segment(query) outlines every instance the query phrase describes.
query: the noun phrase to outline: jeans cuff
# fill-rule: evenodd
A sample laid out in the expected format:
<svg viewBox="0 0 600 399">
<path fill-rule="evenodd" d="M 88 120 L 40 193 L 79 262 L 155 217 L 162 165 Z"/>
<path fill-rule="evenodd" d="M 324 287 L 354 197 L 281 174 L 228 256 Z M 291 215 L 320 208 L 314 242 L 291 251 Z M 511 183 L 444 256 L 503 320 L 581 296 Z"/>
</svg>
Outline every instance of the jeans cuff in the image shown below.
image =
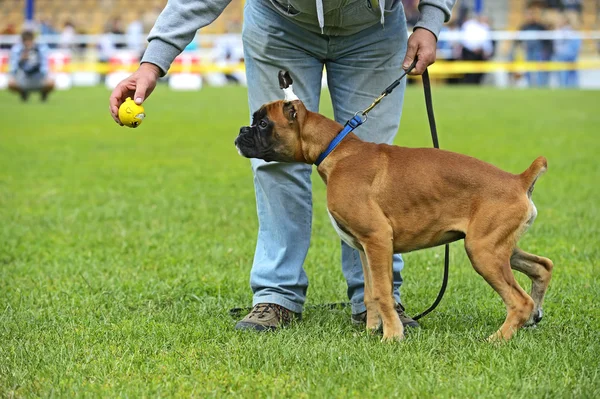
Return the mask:
<svg viewBox="0 0 600 399">
<path fill-rule="evenodd" d="M 303 305 L 293 302 L 279 295 L 273 294 L 267 294 L 265 295 L 255 295 L 253 298 L 253 306 L 254 306 L 260 303 L 270 303 L 279 305 L 295 313 L 302 313 L 303 309 Z"/>
<path fill-rule="evenodd" d="M 356 303 L 351 303 L 351 308 L 353 316 L 354 315 L 362 313 L 366 311 L 366 306 L 365 308 L 364 302 L 360 301 L 362 302 Z"/>
</svg>

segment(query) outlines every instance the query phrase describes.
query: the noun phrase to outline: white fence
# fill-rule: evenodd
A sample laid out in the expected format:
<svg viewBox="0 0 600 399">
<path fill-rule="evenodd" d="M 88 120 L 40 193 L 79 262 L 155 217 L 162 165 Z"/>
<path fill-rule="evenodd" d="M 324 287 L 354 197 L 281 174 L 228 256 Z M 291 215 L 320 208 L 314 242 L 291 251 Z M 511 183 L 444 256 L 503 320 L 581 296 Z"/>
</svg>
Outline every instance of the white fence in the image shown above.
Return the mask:
<svg viewBox="0 0 600 399">
<path fill-rule="evenodd" d="M 64 89 L 74 86 L 96 85 L 103 81 L 110 87 L 134 70 L 137 65 L 146 42 L 146 36 L 134 36 L 105 34 L 103 35 L 82 35 L 74 36 L 67 42 L 59 35 L 40 36 L 36 40 L 52 47 L 50 54 L 50 66 L 58 87 Z M 507 49 L 512 47 L 510 43 L 516 41 L 546 40 L 551 41 L 580 39 L 587 44 L 583 62 L 577 64 L 569 65 L 569 69 L 580 69 L 580 82 L 583 87 L 600 88 L 600 58 L 598 54 L 598 45 L 600 41 L 600 31 L 526 31 L 491 31 L 483 38 L 477 39 L 495 41 L 497 50 L 492 62 L 477 64 L 469 63 L 446 65 L 442 62 L 436 64 L 436 69 L 432 69 L 433 74 L 444 74 L 469 73 L 474 69 L 489 73 L 487 82 L 501 86 L 511 84 L 508 75 L 517 69 L 525 71 L 548 70 L 547 66 L 530 63 L 523 63 L 517 68 Z M 203 84 L 222 85 L 232 80 L 245 84 L 243 65 L 240 61 L 243 57 L 242 41 L 239 33 L 225 35 L 198 35 L 188 50 L 182 53 L 174 62 L 172 72 L 168 79 L 173 89 L 199 90 Z M 8 81 L 9 50 L 0 50 L 0 88 L 5 88 Z M 460 44 L 462 40 L 467 39 L 463 31 L 442 31 L 439 42 Z M 8 47 L 21 39 L 18 35 L 0 36 L 0 46 Z M 437 59 L 446 59 L 447 53 L 440 51 Z M 556 66 L 549 70 L 558 70 L 562 65 Z"/>
</svg>

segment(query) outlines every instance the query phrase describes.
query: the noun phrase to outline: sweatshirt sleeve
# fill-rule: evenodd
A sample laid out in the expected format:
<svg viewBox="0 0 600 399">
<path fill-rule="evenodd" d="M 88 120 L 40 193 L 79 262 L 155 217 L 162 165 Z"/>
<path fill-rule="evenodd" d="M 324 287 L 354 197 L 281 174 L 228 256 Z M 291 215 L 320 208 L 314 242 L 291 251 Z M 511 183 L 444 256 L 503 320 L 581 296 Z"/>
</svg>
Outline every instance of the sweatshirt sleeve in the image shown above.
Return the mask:
<svg viewBox="0 0 600 399">
<path fill-rule="evenodd" d="M 148 62 L 156 65 L 161 69 L 163 76 L 167 72 L 172 62 L 194 38 L 197 30 L 212 23 L 223 11 L 231 0 L 169 0 L 166 6 L 157 19 L 148 37 L 149 44 L 142 58 L 141 63 Z"/>
<path fill-rule="evenodd" d="M 456 0 L 421 0 L 418 7 L 421 14 L 419 21 L 415 24 L 415 28 L 423 28 L 432 32 L 437 38 L 444 22 L 448 22 L 450 20 L 452 8 L 456 2 Z"/>
</svg>

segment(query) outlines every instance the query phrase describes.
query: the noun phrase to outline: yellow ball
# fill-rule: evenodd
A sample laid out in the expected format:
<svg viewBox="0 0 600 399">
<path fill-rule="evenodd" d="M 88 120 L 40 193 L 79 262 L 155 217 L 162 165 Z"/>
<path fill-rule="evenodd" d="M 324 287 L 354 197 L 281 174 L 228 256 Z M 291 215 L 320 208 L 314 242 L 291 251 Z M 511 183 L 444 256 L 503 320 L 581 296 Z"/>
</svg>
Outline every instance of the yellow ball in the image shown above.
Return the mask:
<svg viewBox="0 0 600 399">
<path fill-rule="evenodd" d="M 118 115 L 120 120 L 124 125 L 129 127 L 134 128 L 138 127 L 142 122 L 146 116 L 142 105 L 137 105 L 129 96 L 121 105 L 119 108 Z"/>
</svg>

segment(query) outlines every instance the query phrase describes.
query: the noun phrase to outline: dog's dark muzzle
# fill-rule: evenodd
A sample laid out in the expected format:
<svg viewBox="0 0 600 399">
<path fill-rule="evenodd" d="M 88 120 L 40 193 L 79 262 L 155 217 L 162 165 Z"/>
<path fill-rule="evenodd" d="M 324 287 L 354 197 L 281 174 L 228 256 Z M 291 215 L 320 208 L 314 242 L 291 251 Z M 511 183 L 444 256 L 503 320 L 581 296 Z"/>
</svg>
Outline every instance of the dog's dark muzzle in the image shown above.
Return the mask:
<svg viewBox="0 0 600 399">
<path fill-rule="evenodd" d="M 239 151 L 249 150 L 253 148 L 255 143 L 254 142 L 252 127 L 246 126 L 241 128 L 239 134 L 234 142 L 235 146 L 237 147 Z"/>
<path fill-rule="evenodd" d="M 235 144 L 236 146 L 240 144 L 247 144 L 251 143 L 252 139 L 251 140 L 252 132 L 252 131 L 250 127 L 246 126 L 241 128 L 240 129 L 239 135 L 237 136 L 235 140 Z"/>
</svg>

